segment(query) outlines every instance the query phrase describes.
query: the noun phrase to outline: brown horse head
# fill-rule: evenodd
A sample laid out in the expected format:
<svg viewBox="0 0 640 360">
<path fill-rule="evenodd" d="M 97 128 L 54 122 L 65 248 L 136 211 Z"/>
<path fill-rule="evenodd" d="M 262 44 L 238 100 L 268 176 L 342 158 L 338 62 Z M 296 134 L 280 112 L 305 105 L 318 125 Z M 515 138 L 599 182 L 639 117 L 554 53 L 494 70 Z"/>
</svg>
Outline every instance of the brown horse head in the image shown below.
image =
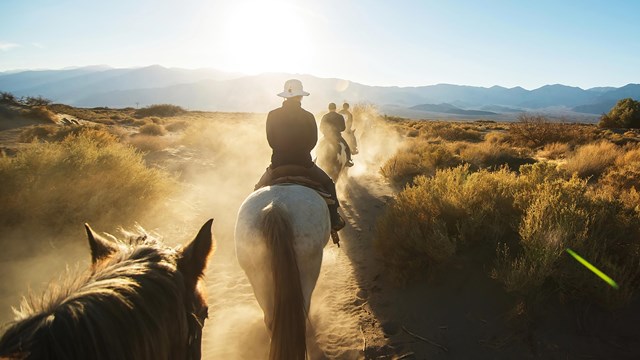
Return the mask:
<svg viewBox="0 0 640 360">
<path fill-rule="evenodd" d="M 213 246 L 211 228 L 213 219 L 204 224 L 195 238 L 184 249 L 166 247 L 157 240 L 143 233 L 123 241 L 111 241 L 95 233 L 89 226 L 85 225 L 91 250 L 92 266 L 86 271 L 52 287 L 41 297 L 23 300 L 17 319 L 10 326 L 0 340 L 0 358 L 19 359 L 186 359 L 200 359 L 202 327 L 207 316 L 207 307 L 202 293 L 198 286 Z"/>
</svg>

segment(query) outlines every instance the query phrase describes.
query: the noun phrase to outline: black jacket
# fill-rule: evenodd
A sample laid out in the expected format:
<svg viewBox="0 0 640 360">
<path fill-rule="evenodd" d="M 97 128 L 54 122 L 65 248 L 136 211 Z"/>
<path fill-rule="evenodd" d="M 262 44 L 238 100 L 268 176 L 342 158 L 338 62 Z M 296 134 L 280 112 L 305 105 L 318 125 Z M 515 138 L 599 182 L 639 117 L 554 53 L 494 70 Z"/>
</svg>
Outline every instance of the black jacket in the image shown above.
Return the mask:
<svg viewBox="0 0 640 360">
<path fill-rule="evenodd" d="M 344 117 L 340 114 L 334 111 L 331 111 L 322 117 L 320 125 L 320 130 L 325 137 L 332 137 L 336 138 L 339 137 L 341 132 L 345 130 L 345 121 Z"/>
<path fill-rule="evenodd" d="M 315 146 L 318 140 L 316 120 L 312 114 L 302 108 L 300 102 L 293 100 L 285 100 L 280 108 L 271 111 L 267 116 L 266 127 L 267 139 L 270 146 L 273 150 L 271 161 L 271 167 L 274 168 L 282 165 L 293 164 L 309 167 L 314 165 L 310 153 Z"/>
</svg>

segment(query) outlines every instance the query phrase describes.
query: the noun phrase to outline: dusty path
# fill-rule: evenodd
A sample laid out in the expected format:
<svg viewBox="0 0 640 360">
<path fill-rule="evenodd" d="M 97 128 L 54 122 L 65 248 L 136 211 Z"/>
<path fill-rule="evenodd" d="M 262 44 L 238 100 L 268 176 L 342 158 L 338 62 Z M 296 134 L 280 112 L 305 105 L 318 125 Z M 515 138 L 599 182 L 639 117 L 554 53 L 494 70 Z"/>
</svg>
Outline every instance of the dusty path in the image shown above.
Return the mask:
<svg viewBox="0 0 640 360">
<path fill-rule="evenodd" d="M 383 209 L 384 201 L 391 195 L 378 176 L 366 175 L 350 179 L 344 190 L 342 208 L 349 225 L 341 232 L 342 240 L 340 249 L 330 242 L 325 249 L 320 277 L 312 299 L 310 318 L 313 333 L 309 337 L 312 358 L 349 359 L 378 358 L 389 358 L 393 351 L 388 346 L 381 325 L 368 304 L 369 299 L 380 288 L 376 284 L 380 277 L 380 270 L 373 251 L 372 243 L 375 220 Z M 268 350 L 268 338 L 262 318 L 262 313 L 254 297 L 250 286 L 231 251 L 218 247 L 219 251 L 212 260 L 212 266 L 206 274 L 211 316 L 205 327 L 204 357 L 208 359 L 247 359 L 266 358 Z M 228 245 L 227 238 L 218 240 Z"/>
<path fill-rule="evenodd" d="M 341 232 L 342 246 L 338 248 L 330 242 L 325 249 L 321 273 L 312 299 L 310 318 L 313 331 L 308 340 L 312 359 L 583 359 L 640 359 L 640 337 L 637 331 L 640 315 L 638 303 L 620 312 L 606 312 L 590 307 L 550 302 L 535 309 L 520 309 L 518 299 L 505 293 L 499 284 L 490 278 L 491 264 L 479 263 L 469 256 L 458 256 L 444 271 L 405 286 L 398 285 L 384 268 L 381 256 L 374 251 L 375 223 L 393 194 L 377 171 L 384 158 L 395 152 L 388 133 L 380 128 L 382 135 L 363 142 L 362 149 L 371 153 L 360 154 L 349 178 L 340 189 L 343 212 L 349 225 Z M 263 139 L 262 129 L 252 125 L 243 131 L 241 141 L 231 137 L 218 159 L 195 149 L 166 149 L 157 160 L 169 168 L 180 168 L 186 184 L 179 199 L 167 200 L 167 217 L 157 220 L 164 225 L 148 229 L 162 235 L 169 244 L 186 243 L 206 219 L 213 217 L 217 248 L 205 276 L 211 315 L 204 328 L 203 359 L 266 359 L 269 341 L 260 310 L 250 286 L 235 257 L 233 238 L 233 228 L 237 210 L 268 162 L 269 152 L 256 139 Z M 82 269 L 88 265 L 88 248 L 80 226 L 78 236 L 68 243 L 43 242 L 30 258 L 5 255 L 0 262 L 0 323 L 11 319 L 10 305 L 16 305 L 20 296 L 30 287 L 38 294 L 53 274 L 60 274 L 65 265 L 79 263 Z M 15 148 L 19 130 L 0 131 L 0 145 Z M 517 321 L 519 311 L 530 313 L 526 322 Z M 251 152 L 237 144 L 258 144 Z M 25 235 L 17 232 L 15 242 Z"/>
</svg>

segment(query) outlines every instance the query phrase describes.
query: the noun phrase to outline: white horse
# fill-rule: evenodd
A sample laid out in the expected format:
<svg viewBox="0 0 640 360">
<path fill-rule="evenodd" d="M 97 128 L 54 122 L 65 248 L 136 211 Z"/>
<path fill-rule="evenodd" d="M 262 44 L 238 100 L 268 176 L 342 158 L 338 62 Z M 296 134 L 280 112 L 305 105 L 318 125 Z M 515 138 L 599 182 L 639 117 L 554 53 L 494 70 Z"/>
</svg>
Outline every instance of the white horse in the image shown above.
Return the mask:
<svg viewBox="0 0 640 360">
<path fill-rule="evenodd" d="M 346 147 L 343 143 L 330 139 L 326 137 L 322 137 L 319 142 L 316 152 L 317 155 L 316 164 L 328 174 L 336 183 L 345 170 L 345 165 L 347 161 Z"/>
<path fill-rule="evenodd" d="M 283 184 L 261 188 L 248 196 L 239 209 L 235 230 L 236 253 L 239 262 L 246 274 L 253 288 L 256 298 L 264 313 L 264 321 L 271 334 L 270 360 L 293 360 L 306 359 L 306 321 L 310 306 L 310 299 L 318 278 L 322 261 L 323 249 L 327 243 L 330 235 L 330 221 L 328 208 L 326 202 L 316 191 L 300 185 Z"/>
<path fill-rule="evenodd" d="M 347 130 L 343 132 L 343 136 L 349 146 L 351 150 L 352 155 L 355 155 L 359 153 L 357 141 L 357 139 L 355 135 L 356 129 L 351 129 L 353 130 Z"/>
</svg>

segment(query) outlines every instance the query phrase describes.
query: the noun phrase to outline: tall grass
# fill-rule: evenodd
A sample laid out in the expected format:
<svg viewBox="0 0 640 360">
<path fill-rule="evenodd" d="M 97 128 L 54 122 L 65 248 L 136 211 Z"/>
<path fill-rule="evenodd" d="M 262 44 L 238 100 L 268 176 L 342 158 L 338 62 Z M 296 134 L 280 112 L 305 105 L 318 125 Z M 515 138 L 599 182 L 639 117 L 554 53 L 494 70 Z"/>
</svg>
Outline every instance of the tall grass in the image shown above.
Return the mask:
<svg viewBox="0 0 640 360">
<path fill-rule="evenodd" d="M 519 116 L 518 121 L 510 125 L 508 131 L 512 144 L 519 146 L 525 146 L 535 148 L 556 142 L 576 144 L 584 144 L 594 141 L 598 135 L 598 131 L 595 126 L 576 124 L 566 124 L 551 120 L 542 115 L 536 114 L 523 114 Z"/>
<path fill-rule="evenodd" d="M 462 159 L 476 168 L 490 168 L 495 169 L 505 165 L 514 170 L 518 170 L 521 165 L 528 164 L 535 162 L 527 152 L 504 144 L 487 142 L 469 144 L 460 147 L 459 152 Z"/>
<path fill-rule="evenodd" d="M 393 203 L 379 220 L 375 245 L 389 268 L 401 281 L 407 281 L 445 263 L 459 252 L 481 248 L 494 248 L 492 276 L 505 285 L 506 290 L 527 295 L 535 294 L 544 288 L 554 289 L 567 296 L 588 299 L 604 305 L 614 307 L 626 304 L 640 287 L 640 268 L 637 263 L 640 252 L 640 197 L 634 187 L 630 189 L 595 187 L 577 176 L 567 178 L 565 172 L 548 162 L 522 166 L 518 174 L 503 168 L 495 172 L 483 170 L 473 173 L 468 165 L 439 171 L 432 177 L 419 176 L 412 185 L 399 192 Z M 571 248 L 595 264 L 621 284 L 621 290 L 614 290 L 566 254 L 566 248 Z M 471 250 L 478 255 L 486 252 Z"/>
<path fill-rule="evenodd" d="M 477 129 L 477 125 L 465 125 L 447 122 L 426 122 L 420 129 L 420 131 L 425 137 L 438 138 L 449 141 L 461 141 L 478 142 L 483 140 L 483 134 Z"/>
<path fill-rule="evenodd" d="M 149 123 L 140 127 L 139 132 L 140 134 L 154 136 L 163 136 L 167 134 L 167 132 L 165 128 L 161 125 L 154 123 Z"/>
<path fill-rule="evenodd" d="M 462 163 L 461 159 L 447 146 L 436 143 L 430 143 L 422 139 L 416 139 L 407 142 L 406 145 L 384 163 L 380 169 L 381 174 L 387 178 L 394 186 L 400 188 L 413 181 L 414 178 L 420 175 L 424 175 L 433 176 L 437 170 L 456 166 Z"/>
<path fill-rule="evenodd" d="M 52 231 L 60 230 L 69 225 L 77 226 L 88 221 L 107 228 L 117 225 L 132 224 L 171 191 L 172 181 L 164 172 L 146 167 L 141 155 L 132 148 L 117 142 L 116 138 L 97 131 L 87 131 L 70 135 L 61 142 L 50 142 L 34 143 L 13 157 L 0 157 L 0 204 L 0 227 L 12 227 L 24 223 L 48 228 Z"/>
<path fill-rule="evenodd" d="M 571 146 L 566 143 L 555 142 L 547 144 L 538 152 L 538 156 L 548 159 L 554 160 L 558 159 L 563 158 L 569 154 L 571 150 Z"/>
<path fill-rule="evenodd" d="M 622 155 L 622 152 L 618 146 L 606 141 L 602 141 L 597 143 L 584 145 L 577 148 L 575 152 L 567 157 L 567 161 L 564 165 L 565 170 L 571 174 L 576 174 L 583 178 L 592 177 L 597 178 L 605 172 L 609 167 L 613 165 L 618 157 Z"/>
<path fill-rule="evenodd" d="M 460 246 L 471 246 L 488 242 L 493 244 L 513 226 L 514 215 L 517 213 L 513 207 L 513 185 L 516 176 L 503 169 L 495 173 L 484 171 L 472 173 L 468 165 L 439 171 L 432 177 L 418 176 L 413 184 L 398 194 L 394 202 L 380 219 L 377 226 L 376 248 L 385 255 L 384 260 L 394 271 L 400 280 L 406 281 L 434 266 L 444 263 L 454 254 Z"/>
<path fill-rule="evenodd" d="M 150 117 L 148 116 L 166 117 L 177 116 L 186 113 L 186 110 L 181 107 L 176 105 L 166 104 L 155 104 L 136 110 L 134 114 L 137 117 Z"/>
</svg>

